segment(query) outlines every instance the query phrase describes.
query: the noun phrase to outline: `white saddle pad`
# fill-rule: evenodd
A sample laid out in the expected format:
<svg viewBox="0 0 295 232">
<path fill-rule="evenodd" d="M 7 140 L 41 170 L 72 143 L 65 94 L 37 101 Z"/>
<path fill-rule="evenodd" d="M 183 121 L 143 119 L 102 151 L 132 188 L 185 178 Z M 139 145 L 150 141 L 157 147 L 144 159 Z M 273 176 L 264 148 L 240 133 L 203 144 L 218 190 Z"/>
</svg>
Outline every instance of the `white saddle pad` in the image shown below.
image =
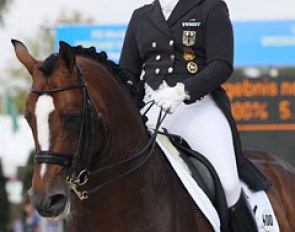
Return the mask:
<svg viewBox="0 0 295 232">
<path fill-rule="evenodd" d="M 168 138 L 164 135 L 159 134 L 157 137 L 157 142 L 184 186 L 196 204 L 200 209 L 213 227 L 215 232 L 220 232 L 220 220 L 218 214 L 216 210 L 207 196 L 195 181 L 192 176 L 187 166 L 183 160 L 180 156 L 178 151 L 172 144 Z M 269 200 L 265 192 L 263 191 L 256 192 L 252 192 L 243 182 L 241 182 L 245 193 L 250 204 L 252 208 L 255 213 L 255 216 L 259 230 L 259 232 L 280 232 L 277 220 Z"/>
<path fill-rule="evenodd" d="M 258 226 L 259 232 L 278 232 L 280 231 L 277 219 L 275 215 L 271 204 L 267 195 L 264 191 L 254 192 L 250 190 L 246 184 L 242 182 L 242 187 L 247 197 L 247 199 L 254 213 L 255 218 Z"/>
</svg>

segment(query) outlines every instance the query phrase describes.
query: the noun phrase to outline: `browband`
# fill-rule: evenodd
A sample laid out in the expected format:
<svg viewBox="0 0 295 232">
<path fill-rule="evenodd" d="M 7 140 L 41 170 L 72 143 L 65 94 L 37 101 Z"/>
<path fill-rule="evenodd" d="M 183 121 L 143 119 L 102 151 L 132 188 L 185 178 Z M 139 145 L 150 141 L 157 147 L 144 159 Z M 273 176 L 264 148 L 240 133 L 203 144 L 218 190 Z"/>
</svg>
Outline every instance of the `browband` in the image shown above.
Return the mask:
<svg viewBox="0 0 295 232">
<path fill-rule="evenodd" d="M 30 91 L 37 94 L 48 94 L 57 92 L 64 91 L 72 89 L 81 88 L 85 87 L 85 84 L 83 83 L 81 84 L 75 85 L 71 85 L 57 88 L 53 89 L 45 90 L 39 90 L 31 88 Z"/>
</svg>

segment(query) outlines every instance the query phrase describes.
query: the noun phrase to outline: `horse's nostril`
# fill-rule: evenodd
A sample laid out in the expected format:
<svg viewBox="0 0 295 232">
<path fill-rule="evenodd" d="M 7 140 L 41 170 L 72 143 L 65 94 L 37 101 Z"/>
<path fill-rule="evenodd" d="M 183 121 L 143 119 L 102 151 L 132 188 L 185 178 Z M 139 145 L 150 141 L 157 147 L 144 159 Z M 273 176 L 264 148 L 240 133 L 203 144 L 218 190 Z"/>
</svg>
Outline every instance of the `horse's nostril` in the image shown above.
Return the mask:
<svg viewBox="0 0 295 232">
<path fill-rule="evenodd" d="M 66 194 L 64 194 L 60 193 L 60 194 L 49 195 L 48 197 L 40 198 L 33 197 L 32 200 L 33 204 L 36 208 L 41 216 L 46 217 L 55 217 L 59 215 L 64 212 L 68 199 Z"/>
<path fill-rule="evenodd" d="M 58 194 L 54 195 L 49 198 L 50 200 L 50 207 L 54 208 L 55 209 L 64 208 L 66 204 L 67 200 L 66 196 L 63 194 Z"/>
</svg>

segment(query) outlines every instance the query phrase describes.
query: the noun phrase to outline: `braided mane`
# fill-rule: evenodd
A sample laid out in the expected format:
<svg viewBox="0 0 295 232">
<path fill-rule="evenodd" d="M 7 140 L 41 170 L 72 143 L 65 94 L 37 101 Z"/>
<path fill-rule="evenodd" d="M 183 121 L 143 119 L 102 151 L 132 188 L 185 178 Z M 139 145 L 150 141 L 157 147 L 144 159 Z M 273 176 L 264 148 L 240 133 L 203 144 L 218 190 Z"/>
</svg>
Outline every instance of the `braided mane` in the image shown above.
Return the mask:
<svg viewBox="0 0 295 232">
<path fill-rule="evenodd" d="M 140 84 L 136 85 L 128 76 L 126 72 L 117 64 L 113 61 L 109 59 L 107 53 L 103 51 L 99 52 L 96 52 L 96 48 L 94 47 L 85 48 L 81 46 L 76 46 L 71 48 L 73 49 L 73 50 L 76 55 L 79 55 L 90 59 L 103 65 L 116 79 L 124 89 L 138 109 L 141 109 L 144 105 L 143 99 L 144 95 L 144 89 L 142 85 Z"/>
</svg>

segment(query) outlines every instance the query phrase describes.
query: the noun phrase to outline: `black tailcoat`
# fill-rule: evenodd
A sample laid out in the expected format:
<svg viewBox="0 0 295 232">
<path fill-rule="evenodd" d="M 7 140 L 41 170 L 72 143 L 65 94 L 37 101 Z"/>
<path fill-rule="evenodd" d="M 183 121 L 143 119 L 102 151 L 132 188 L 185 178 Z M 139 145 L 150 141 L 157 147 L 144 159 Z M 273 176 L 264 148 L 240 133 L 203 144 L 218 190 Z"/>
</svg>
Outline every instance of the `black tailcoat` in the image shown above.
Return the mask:
<svg viewBox="0 0 295 232">
<path fill-rule="evenodd" d="M 266 189 L 270 183 L 256 168 L 251 162 L 244 157 L 241 146 L 239 134 L 237 130 L 236 125 L 231 113 L 229 100 L 225 92 L 221 86 L 230 76 L 233 70 L 233 33 L 228 11 L 226 4 L 220 0 L 180 0 L 167 21 L 164 18 L 159 1 L 157 0 L 152 3 L 144 6 L 134 11 L 128 26 L 120 59 L 120 64 L 127 72 L 134 82 L 139 82 L 142 70 L 144 70 L 143 80 L 155 90 L 164 79 L 170 86 L 174 86 L 178 82 L 184 83 L 186 89 L 189 93 L 191 97 L 190 101 L 185 103 L 192 103 L 206 95 L 211 93 L 215 101 L 224 113 L 230 124 L 232 131 L 240 177 L 254 190 Z"/>
</svg>

